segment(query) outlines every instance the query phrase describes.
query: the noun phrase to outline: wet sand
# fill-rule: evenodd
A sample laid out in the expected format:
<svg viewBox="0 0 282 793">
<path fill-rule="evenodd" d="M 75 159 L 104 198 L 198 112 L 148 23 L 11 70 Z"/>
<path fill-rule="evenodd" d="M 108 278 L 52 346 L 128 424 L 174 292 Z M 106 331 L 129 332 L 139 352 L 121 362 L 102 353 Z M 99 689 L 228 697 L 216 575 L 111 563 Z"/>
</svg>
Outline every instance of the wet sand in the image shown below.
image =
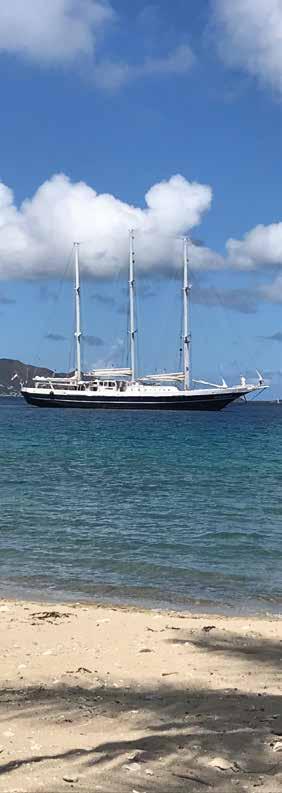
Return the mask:
<svg viewBox="0 0 282 793">
<path fill-rule="evenodd" d="M 277 617 L 235 617 L 195 615 L 90 605 L 0 600 L 1 631 L 0 662 L 1 673 L 0 790 L 6 793 L 60 793 L 68 790 L 113 793 L 156 793 L 215 791 L 252 791 L 260 787 L 264 793 L 278 793 L 282 788 L 282 718 L 281 695 L 282 667 L 282 621 Z"/>
</svg>

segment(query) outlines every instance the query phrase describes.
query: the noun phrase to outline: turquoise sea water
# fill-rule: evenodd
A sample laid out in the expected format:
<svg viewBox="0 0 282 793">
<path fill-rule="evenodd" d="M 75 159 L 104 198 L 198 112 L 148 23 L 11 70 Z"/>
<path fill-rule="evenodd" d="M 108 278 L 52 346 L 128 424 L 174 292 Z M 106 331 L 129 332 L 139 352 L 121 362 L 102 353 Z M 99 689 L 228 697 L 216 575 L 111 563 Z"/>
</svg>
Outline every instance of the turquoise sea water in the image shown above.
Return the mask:
<svg viewBox="0 0 282 793">
<path fill-rule="evenodd" d="M 0 404 L 0 473 L 1 501 L 0 524 L 0 595 L 31 595 L 36 597 L 127 602 L 145 605 L 244 611 L 280 611 L 282 602 L 282 405 L 236 405 L 218 414 L 70 411 L 42 410 L 29 407 L 20 399 L 2 400 Z"/>
</svg>

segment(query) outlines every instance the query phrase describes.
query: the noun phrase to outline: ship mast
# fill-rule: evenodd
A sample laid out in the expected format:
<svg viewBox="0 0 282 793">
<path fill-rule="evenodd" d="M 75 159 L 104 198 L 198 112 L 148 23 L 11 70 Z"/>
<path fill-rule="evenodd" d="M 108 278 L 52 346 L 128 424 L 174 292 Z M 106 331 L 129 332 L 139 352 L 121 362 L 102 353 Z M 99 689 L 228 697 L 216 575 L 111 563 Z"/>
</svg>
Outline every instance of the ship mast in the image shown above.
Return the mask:
<svg viewBox="0 0 282 793">
<path fill-rule="evenodd" d="M 79 259 L 79 243 L 75 241 L 74 245 L 75 261 L 75 303 L 76 325 L 75 335 L 76 341 L 76 373 L 78 382 L 81 378 L 81 325 L 80 296 L 80 282 Z"/>
<path fill-rule="evenodd" d="M 188 251 L 188 238 L 184 236 L 183 245 L 183 362 L 184 384 L 184 389 L 189 391 L 191 384 L 191 343 L 190 320 L 190 301 L 189 297 L 190 289 L 188 268 L 189 264 Z"/>
<path fill-rule="evenodd" d="M 131 366 L 131 382 L 135 382 L 135 336 L 136 332 L 135 325 L 135 291 L 134 268 L 135 259 L 134 242 L 134 231 L 132 228 L 129 233 L 129 289 L 130 311 L 130 344 Z"/>
</svg>

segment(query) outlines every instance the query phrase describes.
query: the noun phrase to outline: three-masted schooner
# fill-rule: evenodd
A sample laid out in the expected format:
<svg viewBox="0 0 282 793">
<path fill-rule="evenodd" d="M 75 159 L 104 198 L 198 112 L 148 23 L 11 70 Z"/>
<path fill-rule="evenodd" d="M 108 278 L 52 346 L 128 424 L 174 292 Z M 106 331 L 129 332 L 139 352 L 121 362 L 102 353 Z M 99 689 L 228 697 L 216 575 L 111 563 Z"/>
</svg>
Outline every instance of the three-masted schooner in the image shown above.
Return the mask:
<svg viewBox="0 0 282 793">
<path fill-rule="evenodd" d="M 134 265 L 135 261 L 134 238 L 134 230 L 129 232 L 129 296 L 130 318 L 130 368 L 113 368 L 97 369 L 87 374 L 82 373 L 81 358 L 80 281 L 79 252 L 79 243 L 74 243 L 75 258 L 76 356 L 76 370 L 73 376 L 65 377 L 34 377 L 34 387 L 23 386 L 21 392 L 27 403 L 40 407 L 65 408 L 168 410 L 194 410 L 209 411 L 220 410 L 233 401 L 248 394 L 261 391 L 266 387 L 261 376 L 257 384 L 247 384 L 246 379 L 242 376 L 238 385 L 230 387 L 223 380 L 221 384 L 214 384 L 203 381 L 192 381 L 191 374 L 190 290 L 189 275 L 188 238 L 183 239 L 183 370 L 178 372 L 153 374 L 140 377 L 136 377 L 135 348 L 136 335 L 135 320 L 135 288 Z M 205 387 L 197 388 L 193 387 L 193 382 Z"/>
</svg>

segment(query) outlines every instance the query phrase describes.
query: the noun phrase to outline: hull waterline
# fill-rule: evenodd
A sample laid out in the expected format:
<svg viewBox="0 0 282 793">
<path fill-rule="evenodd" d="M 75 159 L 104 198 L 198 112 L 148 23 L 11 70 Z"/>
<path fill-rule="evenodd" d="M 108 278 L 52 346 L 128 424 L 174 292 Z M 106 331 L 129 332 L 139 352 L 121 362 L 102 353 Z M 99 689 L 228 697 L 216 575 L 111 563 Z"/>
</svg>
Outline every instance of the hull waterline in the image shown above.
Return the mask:
<svg viewBox="0 0 282 793">
<path fill-rule="evenodd" d="M 234 393 L 222 394 L 224 393 L 203 395 L 201 396 L 192 394 L 166 397 L 134 396 L 123 397 L 119 396 L 98 396 L 73 394 L 69 395 L 42 394 L 38 395 L 27 391 L 23 389 L 22 394 L 27 403 L 34 406 L 44 408 L 76 408 L 80 409 L 149 410 L 153 411 L 160 410 L 187 411 L 187 410 L 206 411 L 220 411 L 230 403 L 239 398 L 242 394 Z"/>
</svg>

